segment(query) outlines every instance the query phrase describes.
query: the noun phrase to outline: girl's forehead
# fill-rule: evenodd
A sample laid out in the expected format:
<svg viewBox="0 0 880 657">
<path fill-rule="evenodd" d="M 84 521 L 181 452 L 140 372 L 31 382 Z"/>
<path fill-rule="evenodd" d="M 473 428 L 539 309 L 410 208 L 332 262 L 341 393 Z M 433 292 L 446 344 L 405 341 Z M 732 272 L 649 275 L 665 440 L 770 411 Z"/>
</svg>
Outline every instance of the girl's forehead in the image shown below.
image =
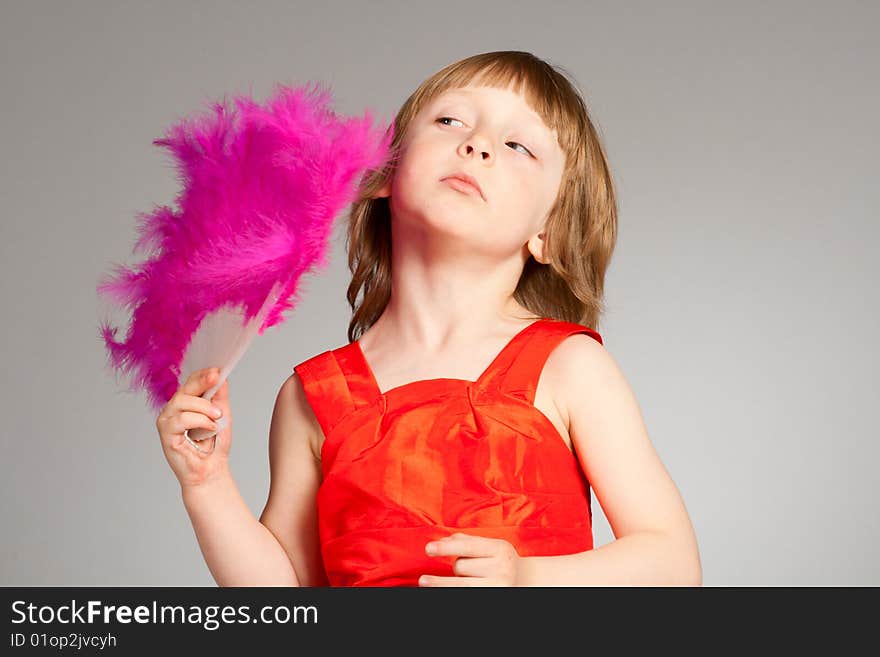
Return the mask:
<svg viewBox="0 0 880 657">
<path fill-rule="evenodd" d="M 510 88 L 505 88 L 494 86 L 469 84 L 465 86 L 448 88 L 440 92 L 433 98 L 432 102 L 454 98 L 471 99 L 484 95 L 498 95 L 502 94 L 510 96 L 513 99 L 518 98 L 521 103 L 528 108 L 528 101 L 524 94 L 515 92 Z"/>
<path fill-rule="evenodd" d="M 468 101 L 473 100 L 481 95 L 502 94 L 508 95 L 512 102 L 520 104 L 520 110 L 525 114 L 524 118 L 531 121 L 537 127 L 549 130 L 549 128 L 537 112 L 531 107 L 525 94 L 521 92 L 518 93 L 511 88 L 507 88 L 485 85 L 469 85 L 462 87 L 454 87 L 441 91 L 427 105 L 431 107 L 441 102 L 461 100 Z"/>
</svg>

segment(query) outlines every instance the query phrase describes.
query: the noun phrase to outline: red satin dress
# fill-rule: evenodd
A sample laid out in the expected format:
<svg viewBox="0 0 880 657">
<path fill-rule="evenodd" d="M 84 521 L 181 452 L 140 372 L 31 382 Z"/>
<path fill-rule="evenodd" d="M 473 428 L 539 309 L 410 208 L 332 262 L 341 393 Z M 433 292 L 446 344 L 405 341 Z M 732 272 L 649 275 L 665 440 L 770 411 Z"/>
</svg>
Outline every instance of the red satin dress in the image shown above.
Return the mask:
<svg viewBox="0 0 880 657">
<path fill-rule="evenodd" d="M 313 357 L 294 366 L 325 436 L 321 451 L 322 482 L 317 495 L 319 537 L 324 568 L 330 586 L 417 586 L 421 574 L 453 576 L 454 556 L 426 556 L 425 543 L 458 532 L 508 540 L 521 556 L 573 554 L 593 548 L 589 484 L 574 455 L 549 419 L 533 405 L 539 376 L 550 353 L 565 337 L 582 332 L 602 343 L 601 335 L 584 325 L 543 317 L 516 333 L 476 381 L 442 378 L 415 381 L 381 392 L 357 341 Z"/>
</svg>

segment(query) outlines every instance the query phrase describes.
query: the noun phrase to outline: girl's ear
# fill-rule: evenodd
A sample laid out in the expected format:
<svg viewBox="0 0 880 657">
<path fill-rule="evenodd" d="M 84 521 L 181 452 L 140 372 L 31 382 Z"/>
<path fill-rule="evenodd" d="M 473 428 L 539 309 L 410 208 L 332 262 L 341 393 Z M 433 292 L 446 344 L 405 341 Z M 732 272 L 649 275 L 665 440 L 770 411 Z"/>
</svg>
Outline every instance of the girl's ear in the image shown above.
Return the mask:
<svg viewBox="0 0 880 657">
<path fill-rule="evenodd" d="M 535 260 L 541 264 L 548 264 L 549 260 L 545 257 L 544 253 L 545 241 L 544 242 L 545 233 L 542 232 L 530 238 L 527 244 L 528 248 Z"/>
<path fill-rule="evenodd" d="M 372 198 L 390 197 L 391 193 L 391 183 L 389 178 L 385 183 L 377 192 Z"/>
</svg>

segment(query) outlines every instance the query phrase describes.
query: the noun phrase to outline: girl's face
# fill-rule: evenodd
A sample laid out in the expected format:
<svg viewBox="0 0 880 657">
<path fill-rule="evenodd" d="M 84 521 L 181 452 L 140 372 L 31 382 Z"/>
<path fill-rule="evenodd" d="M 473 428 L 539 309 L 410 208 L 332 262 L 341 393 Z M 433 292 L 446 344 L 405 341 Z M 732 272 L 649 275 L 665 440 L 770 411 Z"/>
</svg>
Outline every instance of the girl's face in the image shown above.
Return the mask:
<svg viewBox="0 0 880 657">
<path fill-rule="evenodd" d="M 465 240 L 484 254 L 507 256 L 527 246 L 539 261 L 541 242 L 535 236 L 541 232 L 558 193 L 566 158 L 555 135 L 529 106 L 524 96 L 505 89 L 470 85 L 448 90 L 431 100 L 413 119 L 401 147 L 399 164 L 392 180 L 379 195 L 389 197 L 394 222 L 403 222 L 410 228 L 430 226 L 436 231 Z M 465 173 L 477 181 L 482 193 L 471 193 L 444 178 L 456 173 Z"/>
</svg>

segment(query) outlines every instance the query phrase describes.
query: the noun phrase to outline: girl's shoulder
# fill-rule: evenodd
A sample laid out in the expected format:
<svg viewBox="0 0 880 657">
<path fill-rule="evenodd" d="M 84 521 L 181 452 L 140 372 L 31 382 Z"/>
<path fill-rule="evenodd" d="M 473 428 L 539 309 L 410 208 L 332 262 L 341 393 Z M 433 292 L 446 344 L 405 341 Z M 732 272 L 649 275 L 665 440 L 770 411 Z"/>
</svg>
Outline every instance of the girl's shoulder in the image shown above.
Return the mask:
<svg viewBox="0 0 880 657">
<path fill-rule="evenodd" d="M 577 401 L 577 392 L 582 382 L 584 370 L 595 371 L 602 361 L 610 358 L 601 335 L 596 331 L 588 327 L 566 322 L 568 330 L 551 343 L 541 370 L 540 380 L 547 383 L 546 389 L 564 425 L 570 429 L 571 408 Z"/>
<path fill-rule="evenodd" d="M 270 441 L 286 450 L 294 443 L 301 444 L 306 443 L 313 456 L 319 458 L 319 447 L 322 441 L 323 433 L 320 422 L 309 401 L 304 381 L 297 372 L 293 372 L 282 383 L 276 396 L 270 429 Z"/>
</svg>

